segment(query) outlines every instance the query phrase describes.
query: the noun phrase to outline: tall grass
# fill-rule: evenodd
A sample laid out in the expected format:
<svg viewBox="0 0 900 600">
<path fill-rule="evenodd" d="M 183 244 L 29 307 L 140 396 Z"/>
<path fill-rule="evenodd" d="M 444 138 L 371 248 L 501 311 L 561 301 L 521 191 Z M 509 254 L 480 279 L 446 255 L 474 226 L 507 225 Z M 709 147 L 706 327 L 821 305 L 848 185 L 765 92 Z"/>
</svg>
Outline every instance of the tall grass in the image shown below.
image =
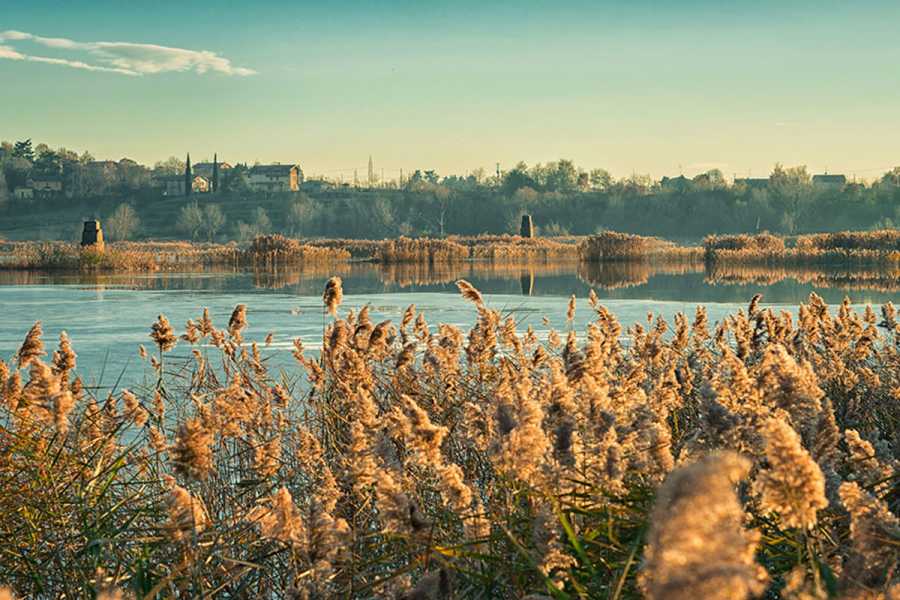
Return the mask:
<svg viewBox="0 0 900 600">
<path fill-rule="evenodd" d="M 698 248 L 678 246 L 672 242 L 658 238 L 610 231 L 587 237 L 579 245 L 579 254 L 582 261 L 592 262 L 616 260 L 634 260 L 655 259 L 678 260 L 697 260 L 700 252 Z"/>
<path fill-rule="evenodd" d="M 886 598 L 899 580 L 898 461 L 900 454 L 900 328 L 893 305 L 859 313 L 846 303 L 833 311 L 814 295 L 792 316 L 774 313 L 754 297 L 747 308 L 712 326 L 702 308 L 668 323 L 658 317 L 625 331 L 592 293 L 587 303 L 594 317 L 582 342 L 572 328 L 538 334 L 496 310 L 465 280 L 458 286 L 472 306 L 474 325 L 467 333 L 451 325 L 432 325 L 411 305 L 396 324 L 340 311 L 340 279 L 332 278 L 324 300 L 337 317 L 327 319 L 320 350 L 294 343 L 297 372 L 270 372 L 268 343 L 245 336 L 253 307 L 237 306 L 228 323 L 214 324 L 205 310 L 178 332 L 163 315 L 152 325 L 144 357 L 148 386 L 96 398 L 81 382 L 75 351 L 64 334 L 50 357 L 38 323 L 27 333 L 18 353 L 0 367 L 0 553 L 0 581 L 24 598 L 86 598 L 124 592 L 143 598 L 691 598 L 738 599 L 750 596 Z M 558 310 L 572 317 L 575 298 Z"/>
<path fill-rule="evenodd" d="M 384 240 L 375 251 L 374 257 L 376 261 L 383 263 L 395 263 L 414 262 L 430 264 L 466 260 L 470 255 L 467 247 L 447 239 L 411 238 L 402 237 L 395 240 Z"/>
<path fill-rule="evenodd" d="M 718 262 L 799 265 L 838 265 L 895 264 L 900 262 L 900 232 L 892 230 L 861 232 L 844 232 L 802 235 L 797 237 L 793 246 L 786 245 L 785 240 L 767 233 L 752 235 L 709 236 L 704 241 L 706 259 L 711 262 Z"/>
</svg>

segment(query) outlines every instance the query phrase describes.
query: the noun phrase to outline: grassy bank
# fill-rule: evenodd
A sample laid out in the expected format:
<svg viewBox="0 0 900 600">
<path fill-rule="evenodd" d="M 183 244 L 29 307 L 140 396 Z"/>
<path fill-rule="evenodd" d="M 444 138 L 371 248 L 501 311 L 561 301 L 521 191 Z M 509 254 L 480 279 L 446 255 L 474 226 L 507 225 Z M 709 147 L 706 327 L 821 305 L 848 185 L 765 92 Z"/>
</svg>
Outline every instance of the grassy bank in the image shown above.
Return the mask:
<svg viewBox="0 0 900 600">
<path fill-rule="evenodd" d="M 432 325 L 411 305 L 398 323 L 373 323 L 366 312 L 343 314 L 340 280 L 333 280 L 322 298 L 329 316 L 320 353 L 295 344 L 296 371 L 268 371 L 269 342 L 245 337 L 253 307 L 237 306 L 228 323 L 214 324 L 204 311 L 177 331 L 163 316 L 151 325 L 143 360 L 149 386 L 96 398 L 83 386 L 75 352 L 65 334 L 49 358 L 39 324 L 30 330 L 15 357 L 0 366 L 0 534 L 4 540 L 0 580 L 22 597 L 95 598 L 95 594 L 128 592 L 139 598 L 254 597 L 287 598 L 698 598 L 730 600 L 762 595 L 796 598 L 887 598 L 896 582 L 900 545 L 897 474 L 900 372 L 900 330 L 893 305 L 858 313 L 844 305 L 834 314 L 813 294 L 795 320 L 763 308 L 757 299 L 713 329 L 702 308 L 667 323 L 658 319 L 624 332 L 615 317 L 592 296 L 587 300 L 595 315 L 582 342 L 573 330 L 538 336 L 486 305 L 479 292 L 462 280 L 458 288 L 472 304 L 473 327 L 468 333 L 449 325 Z M 576 299 L 557 309 L 572 316 Z"/>
</svg>

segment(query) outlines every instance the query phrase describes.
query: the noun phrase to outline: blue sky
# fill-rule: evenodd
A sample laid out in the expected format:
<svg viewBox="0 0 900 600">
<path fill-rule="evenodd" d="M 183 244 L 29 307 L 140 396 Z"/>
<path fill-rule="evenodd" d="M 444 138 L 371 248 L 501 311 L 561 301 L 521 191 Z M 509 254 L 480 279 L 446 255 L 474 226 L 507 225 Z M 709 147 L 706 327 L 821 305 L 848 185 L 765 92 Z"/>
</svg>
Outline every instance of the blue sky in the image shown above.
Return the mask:
<svg viewBox="0 0 900 600">
<path fill-rule="evenodd" d="M 584 167 L 605 167 L 614 173 L 691 174 L 716 166 L 729 175 L 765 175 L 776 161 L 869 178 L 900 162 L 900 43 L 897 38 L 900 3 L 879 0 L 799 2 L 686 0 L 681 2 L 476 2 L 147 2 L 0 0 L 0 33 L 0 54 L 0 139 L 30 138 L 111 158 L 126 156 L 148 163 L 190 151 L 195 160 L 218 154 L 228 161 L 298 161 L 308 173 L 351 176 L 354 167 L 364 174 L 369 153 L 389 177 L 418 167 L 461 173 L 480 167 L 571 158 Z"/>
</svg>

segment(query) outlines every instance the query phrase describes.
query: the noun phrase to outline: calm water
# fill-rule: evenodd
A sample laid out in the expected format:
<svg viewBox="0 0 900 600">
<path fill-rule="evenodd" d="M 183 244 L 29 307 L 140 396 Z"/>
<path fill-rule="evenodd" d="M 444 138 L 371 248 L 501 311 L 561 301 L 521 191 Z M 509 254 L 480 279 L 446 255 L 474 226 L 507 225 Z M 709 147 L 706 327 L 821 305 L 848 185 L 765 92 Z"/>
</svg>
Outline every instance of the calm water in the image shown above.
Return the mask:
<svg viewBox="0 0 900 600">
<path fill-rule="evenodd" d="M 475 309 L 459 297 L 453 282 L 462 276 L 481 289 L 490 306 L 516 316 L 523 328 L 530 324 L 539 332 L 547 331 L 543 316 L 557 329 L 565 329 L 566 300 L 573 293 L 579 298 L 575 327 L 581 332 L 592 315 L 585 298 L 592 287 L 625 326 L 646 319 L 648 311 L 670 320 L 678 312 L 692 313 L 698 304 L 706 305 L 712 323 L 743 306 L 757 292 L 765 294 L 764 305 L 793 310 L 814 291 L 834 305 L 848 295 L 855 304 L 900 302 L 900 287 L 894 274 L 875 272 L 780 272 L 745 270 L 709 273 L 701 267 L 657 267 L 619 264 L 587 267 L 575 265 L 544 265 L 529 267 L 496 267 L 485 265 L 465 265 L 437 270 L 415 266 L 388 268 L 371 265 L 342 265 L 337 270 L 344 280 L 344 310 L 369 305 L 373 320 L 399 319 L 406 306 L 414 302 L 431 324 L 450 323 L 466 329 L 475 321 Z M 136 386 L 151 375 L 137 356 L 140 343 L 149 346 L 148 329 L 161 312 L 180 330 L 187 319 L 199 317 L 203 307 L 208 307 L 216 325 L 224 328 L 235 304 L 247 303 L 249 326 L 245 339 L 261 340 L 272 331 L 275 342 L 263 352 L 272 366 L 292 368 L 291 341 L 299 336 L 310 349 L 320 340 L 323 324 L 320 295 L 330 272 L 283 271 L 93 276 L 0 272 L 0 358 L 12 357 L 28 329 L 37 319 L 43 322 L 46 346 L 51 347 L 62 329 L 69 333 L 78 356 L 78 372 L 89 385 L 107 388 L 123 385 Z M 173 354 L 187 356 L 186 345 L 180 344 Z"/>
</svg>

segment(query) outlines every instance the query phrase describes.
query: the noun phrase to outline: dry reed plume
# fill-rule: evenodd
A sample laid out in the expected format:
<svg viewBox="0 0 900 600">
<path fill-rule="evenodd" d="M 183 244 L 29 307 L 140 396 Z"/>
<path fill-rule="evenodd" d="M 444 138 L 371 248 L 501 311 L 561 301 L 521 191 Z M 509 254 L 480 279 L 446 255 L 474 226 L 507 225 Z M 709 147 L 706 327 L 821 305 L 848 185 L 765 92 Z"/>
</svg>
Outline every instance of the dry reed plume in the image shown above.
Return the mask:
<svg viewBox="0 0 900 600">
<path fill-rule="evenodd" d="M 397 323 L 372 321 L 368 308 L 341 314 L 342 282 L 335 276 L 324 291 L 323 307 L 335 317 L 324 324 L 321 350 L 293 343 L 296 372 L 271 373 L 265 365 L 272 348 L 245 337 L 252 310 L 240 305 L 220 328 L 205 310 L 178 332 L 163 315 L 149 329 L 155 352 L 143 354 L 151 385 L 104 395 L 82 384 L 73 347 L 65 334 L 49 362 L 36 324 L 12 360 L 0 363 L 0 583 L 22 598 L 200 598 L 703 598 L 792 597 L 893 598 L 897 591 L 900 388 L 900 330 L 893 305 L 858 313 L 847 302 L 833 310 L 814 294 L 795 314 L 773 312 L 758 298 L 723 322 L 711 324 L 703 308 L 669 322 L 653 317 L 626 330 L 592 293 L 583 307 L 594 315 L 581 342 L 573 327 L 540 340 L 534 330 L 495 310 L 470 282 L 458 280 L 459 292 L 474 305 L 472 329 L 432 324 L 411 305 Z M 558 309 L 572 321 L 576 300 Z"/>
</svg>

